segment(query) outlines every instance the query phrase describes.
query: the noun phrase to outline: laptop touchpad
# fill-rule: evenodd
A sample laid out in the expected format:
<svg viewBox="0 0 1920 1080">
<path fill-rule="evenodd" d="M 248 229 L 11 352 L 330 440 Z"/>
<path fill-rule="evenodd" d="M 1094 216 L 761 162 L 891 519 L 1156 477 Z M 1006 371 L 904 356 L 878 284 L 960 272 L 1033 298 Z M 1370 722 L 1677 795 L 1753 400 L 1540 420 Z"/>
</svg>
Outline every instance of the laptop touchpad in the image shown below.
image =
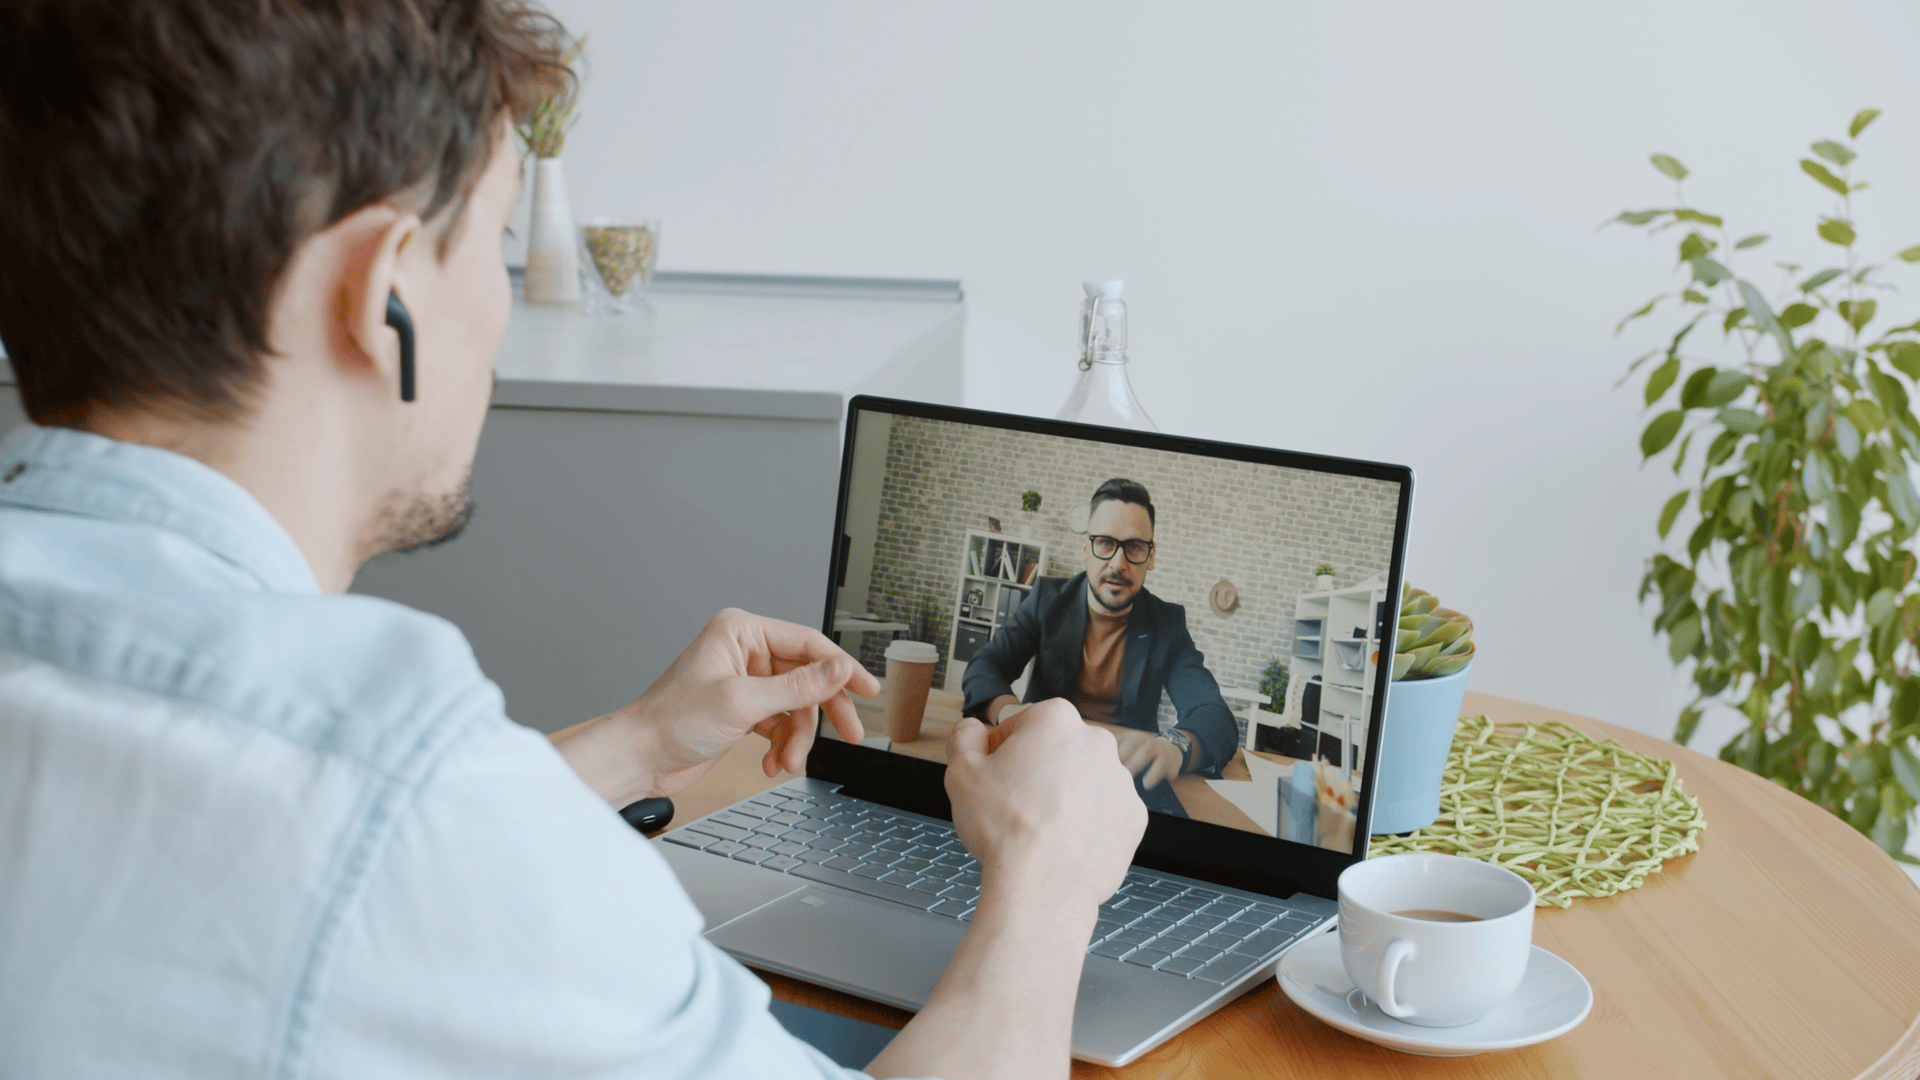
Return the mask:
<svg viewBox="0 0 1920 1080">
<path fill-rule="evenodd" d="M 966 931 L 966 924 L 887 903 L 833 890 L 804 888 L 708 934 L 713 943 L 751 963 L 906 1008 L 917 1009 L 925 1003 Z"/>
</svg>

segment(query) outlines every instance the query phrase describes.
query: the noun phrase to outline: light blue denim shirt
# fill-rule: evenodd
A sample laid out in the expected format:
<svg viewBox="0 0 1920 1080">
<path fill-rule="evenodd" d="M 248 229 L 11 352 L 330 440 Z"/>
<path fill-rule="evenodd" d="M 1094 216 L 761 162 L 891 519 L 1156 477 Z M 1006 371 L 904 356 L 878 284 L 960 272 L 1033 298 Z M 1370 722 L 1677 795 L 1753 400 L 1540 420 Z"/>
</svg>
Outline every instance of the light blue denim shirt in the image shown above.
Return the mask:
<svg viewBox="0 0 1920 1080">
<path fill-rule="evenodd" d="M 323 595 L 293 540 L 243 488 L 193 459 L 73 431 L 26 426 L 0 444 L 0 1078 L 300 1078 L 849 1077 L 788 1034 L 766 1012 L 766 986 L 700 937 L 700 917 L 658 854 L 579 781 L 542 736 L 511 723 L 462 635 L 447 622 L 377 598 Z"/>
</svg>

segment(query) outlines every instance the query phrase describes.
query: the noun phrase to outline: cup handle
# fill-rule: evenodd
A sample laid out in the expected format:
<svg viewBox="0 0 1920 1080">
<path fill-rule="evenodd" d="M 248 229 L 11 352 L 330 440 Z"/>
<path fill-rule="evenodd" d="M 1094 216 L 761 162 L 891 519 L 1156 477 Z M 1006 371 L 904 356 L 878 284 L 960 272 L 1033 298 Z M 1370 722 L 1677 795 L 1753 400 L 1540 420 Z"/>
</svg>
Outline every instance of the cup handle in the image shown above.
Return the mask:
<svg viewBox="0 0 1920 1080">
<path fill-rule="evenodd" d="M 1398 971 L 1402 963 L 1416 955 L 1416 948 L 1412 942 L 1404 939 L 1396 939 L 1389 944 L 1383 953 L 1378 970 L 1376 1002 L 1387 1015 L 1401 1020 L 1413 1016 L 1413 1010 L 1402 1006 L 1397 1000 L 1395 986 Z"/>
</svg>

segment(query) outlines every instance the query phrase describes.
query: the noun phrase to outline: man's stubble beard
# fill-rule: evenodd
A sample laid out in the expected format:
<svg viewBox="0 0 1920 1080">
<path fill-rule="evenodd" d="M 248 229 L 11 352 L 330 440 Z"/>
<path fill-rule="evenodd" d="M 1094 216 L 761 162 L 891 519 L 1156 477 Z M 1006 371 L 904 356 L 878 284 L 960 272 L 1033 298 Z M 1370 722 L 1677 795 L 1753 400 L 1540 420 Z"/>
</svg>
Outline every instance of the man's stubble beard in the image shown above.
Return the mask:
<svg viewBox="0 0 1920 1080">
<path fill-rule="evenodd" d="M 395 492 L 383 506 L 367 545 L 369 556 L 392 552 L 405 553 L 438 546 L 456 538 L 470 522 L 475 508 L 471 487 L 471 468 L 453 491 L 436 495 L 416 493 L 410 496 Z"/>
<path fill-rule="evenodd" d="M 1119 607 L 1110 606 L 1104 597 L 1100 595 L 1098 587 L 1100 581 L 1096 579 L 1089 582 L 1088 590 L 1093 603 L 1102 610 L 1111 615 L 1118 615 L 1129 611 L 1133 603 L 1144 586 L 1144 581 L 1139 585 L 1133 587 L 1133 591 L 1129 593 L 1123 605 Z M 1128 583 L 1115 583 L 1124 588 Z"/>
</svg>

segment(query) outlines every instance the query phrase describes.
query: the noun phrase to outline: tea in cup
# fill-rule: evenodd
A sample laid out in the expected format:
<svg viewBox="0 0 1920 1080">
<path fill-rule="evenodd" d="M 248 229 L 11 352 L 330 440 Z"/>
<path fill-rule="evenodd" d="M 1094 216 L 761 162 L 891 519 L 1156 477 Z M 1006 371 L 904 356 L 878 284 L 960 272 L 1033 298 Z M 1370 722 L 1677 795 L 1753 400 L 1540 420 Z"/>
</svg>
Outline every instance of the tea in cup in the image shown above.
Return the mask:
<svg viewBox="0 0 1920 1080">
<path fill-rule="evenodd" d="M 1387 1015 L 1412 1025 L 1452 1028 L 1476 1021 L 1515 992 L 1525 974 L 1530 953 L 1535 893 L 1529 882 L 1506 868 L 1459 856 L 1417 853 L 1374 858 L 1346 868 L 1338 880 L 1339 930 L 1343 967 L 1353 983 Z"/>
</svg>

